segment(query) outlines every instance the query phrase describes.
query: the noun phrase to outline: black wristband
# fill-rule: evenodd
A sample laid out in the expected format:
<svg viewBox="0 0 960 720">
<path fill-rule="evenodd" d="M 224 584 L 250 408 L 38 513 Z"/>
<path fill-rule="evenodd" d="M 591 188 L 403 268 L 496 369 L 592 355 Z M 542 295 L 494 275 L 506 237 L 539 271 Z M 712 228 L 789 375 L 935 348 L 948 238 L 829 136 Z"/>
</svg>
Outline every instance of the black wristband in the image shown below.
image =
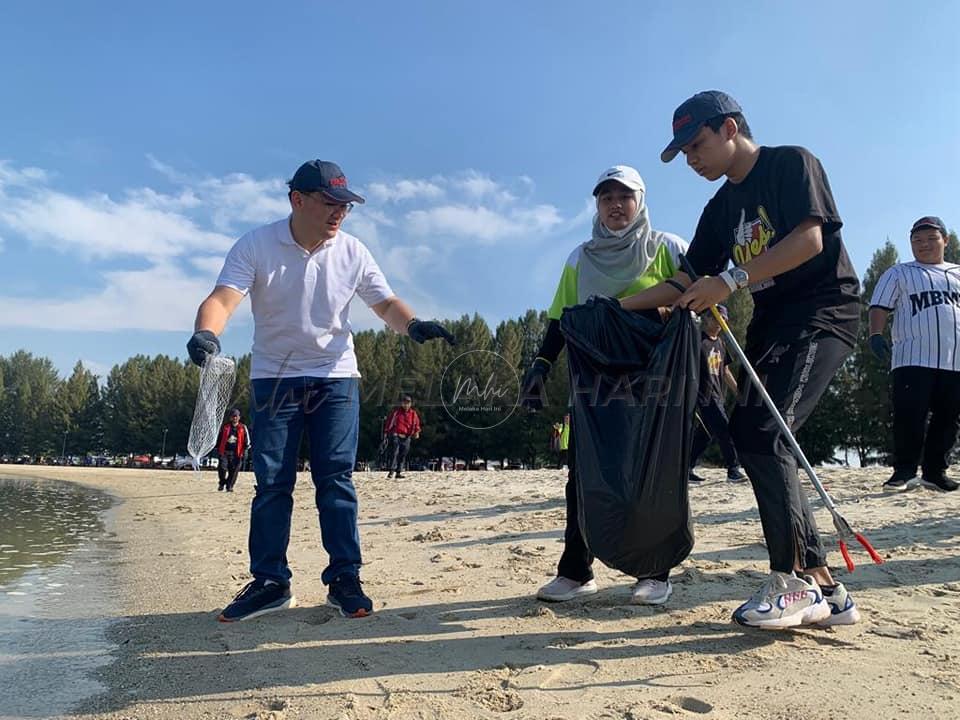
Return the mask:
<svg viewBox="0 0 960 720">
<path fill-rule="evenodd" d="M 664 281 L 682 293 L 686 292 L 686 288 L 678 281 L 671 278 Z"/>
</svg>

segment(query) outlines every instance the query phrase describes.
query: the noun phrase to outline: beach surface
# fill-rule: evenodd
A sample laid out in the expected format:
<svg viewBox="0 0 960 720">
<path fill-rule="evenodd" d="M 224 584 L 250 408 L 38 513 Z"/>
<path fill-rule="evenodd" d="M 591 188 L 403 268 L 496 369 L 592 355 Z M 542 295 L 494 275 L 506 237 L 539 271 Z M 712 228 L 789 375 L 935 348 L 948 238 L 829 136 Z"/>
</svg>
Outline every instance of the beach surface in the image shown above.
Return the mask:
<svg viewBox="0 0 960 720">
<path fill-rule="evenodd" d="M 298 607 L 238 624 L 217 623 L 216 614 L 248 580 L 246 543 L 253 476 L 242 473 L 235 493 L 217 493 L 216 474 L 168 471 L 0 466 L 2 476 L 63 479 L 106 491 L 118 500 L 106 519 L 115 549 L 115 611 L 91 605 L 80 612 L 90 618 L 111 617 L 112 658 L 96 675 L 106 690 L 66 717 L 87 720 L 169 718 L 391 720 L 510 718 L 520 720 L 742 718 L 803 720 L 960 717 L 960 496 L 920 489 L 891 497 L 880 491 L 887 469 L 823 469 L 822 478 L 847 520 L 869 538 L 887 562 L 875 566 L 864 552 L 855 551 L 856 571 L 837 570 L 864 615 L 858 626 L 766 632 L 732 625 L 730 612 L 759 587 L 767 573 L 766 553 L 750 484 L 728 484 L 720 470 L 703 470 L 708 483 L 690 488 L 697 540 L 693 553 L 673 574 L 674 595 L 660 608 L 629 605 L 631 578 L 596 564 L 599 593 L 582 600 L 550 605 L 533 599 L 537 588 L 552 577 L 562 549 L 564 471 L 556 470 L 488 472 L 411 473 L 402 480 L 386 480 L 382 473 L 357 473 L 365 587 L 377 612 L 365 619 L 343 619 L 329 606 L 319 578 L 327 557 L 321 546 L 310 475 L 300 474 L 289 555 Z M 842 566 L 830 517 L 817 502 L 817 518 L 834 566 Z"/>
</svg>

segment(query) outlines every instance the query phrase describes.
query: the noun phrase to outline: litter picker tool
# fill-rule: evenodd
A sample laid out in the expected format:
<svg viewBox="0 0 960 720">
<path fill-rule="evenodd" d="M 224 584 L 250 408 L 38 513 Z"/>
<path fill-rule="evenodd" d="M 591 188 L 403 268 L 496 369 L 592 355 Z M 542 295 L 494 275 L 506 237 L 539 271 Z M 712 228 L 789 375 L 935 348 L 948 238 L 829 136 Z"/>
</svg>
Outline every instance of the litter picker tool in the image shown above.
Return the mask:
<svg viewBox="0 0 960 720">
<path fill-rule="evenodd" d="M 722 330 L 724 337 L 736 356 L 787 440 L 797 460 L 801 464 L 832 518 L 839 540 L 839 546 L 848 570 L 852 572 L 855 568 L 847 543 L 859 542 L 876 564 L 883 564 L 883 559 L 862 534 L 855 532 L 845 518 L 841 515 L 807 459 L 800 446 L 772 399 L 769 395 L 726 322 L 715 305 L 710 305 L 710 311 Z M 685 256 L 681 255 L 680 260 L 683 271 L 695 282 L 698 276 Z"/>
</svg>

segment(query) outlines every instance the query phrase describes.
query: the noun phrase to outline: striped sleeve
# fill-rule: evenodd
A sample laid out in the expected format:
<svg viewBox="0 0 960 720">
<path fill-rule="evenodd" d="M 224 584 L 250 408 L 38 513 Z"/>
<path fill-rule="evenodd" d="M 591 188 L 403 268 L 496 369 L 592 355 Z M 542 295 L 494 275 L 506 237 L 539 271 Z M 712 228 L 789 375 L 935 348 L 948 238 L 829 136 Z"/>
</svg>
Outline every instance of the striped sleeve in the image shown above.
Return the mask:
<svg viewBox="0 0 960 720">
<path fill-rule="evenodd" d="M 893 311 L 900 298 L 901 291 L 900 286 L 900 277 L 901 273 L 899 265 L 895 265 L 883 273 L 876 285 L 870 303 L 870 307 L 875 307 L 889 311 Z"/>
<path fill-rule="evenodd" d="M 560 320 L 564 307 L 571 307 L 578 304 L 577 268 L 580 254 L 580 246 L 571 253 L 566 262 L 552 303 L 547 311 L 548 319 Z"/>
</svg>

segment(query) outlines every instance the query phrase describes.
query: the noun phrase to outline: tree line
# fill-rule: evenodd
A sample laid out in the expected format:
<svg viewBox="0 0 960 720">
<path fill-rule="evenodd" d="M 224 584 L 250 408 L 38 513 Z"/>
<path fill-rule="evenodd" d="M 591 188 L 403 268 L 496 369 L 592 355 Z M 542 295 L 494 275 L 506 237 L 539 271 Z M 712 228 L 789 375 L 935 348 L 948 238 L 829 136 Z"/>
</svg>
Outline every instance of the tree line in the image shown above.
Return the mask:
<svg viewBox="0 0 960 720">
<path fill-rule="evenodd" d="M 411 460 L 450 456 L 468 459 L 519 459 L 532 466 L 551 461 L 548 440 L 551 426 L 564 416 L 569 392 L 565 352 L 561 356 L 545 384 L 548 405 L 543 412 L 531 414 L 519 409 L 498 425 L 480 430 L 452 420 L 439 398 L 444 372 L 456 358 L 458 372 L 484 378 L 490 374 L 490 354 L 469 352 L 477 349 L 497 353 L 519 378 L 534 357 L 548 322 L 545 312 L 529 311 L 492 328 L 478 314 L 445 323 L 458 340 L 456 348 L 437 343 L 419 345 L 388 330 L 356 332 L 355 347 L 362 376 L 358 459 L 376 459 L 384 418 L 403 394 L 411 394 L 425 424 L 421 437 L 411 449 Z M 185 453 L 199 380 L 199 369 L 183 358 L 137 355 L 112 368 L 103 380 L 78 362 L 69 377 L 61 378 L 51 360 L 21 350 L 0 358 L 0 455 L 100 455 Z M 886 461 L 892 445 L 889 369 L 873 357 L 867 345 L 867 303 L 881 274 L 899 261 L 895 247 L 888 241 L 875 252 L 862 282 L 862 319 L 858 345 L 797 437 L 812 463 L 844 460 L 836 455 L 841 448 L 856 454 L 861 465 Z M 742 343 L 753 307 L 748 293 L 735 293 L 728 304 L 732 329 Z M 249 423 L 249 354 L 237 358 L 237 380 L 229 406 L 240 408 Z M 946 260 L 960 263 L 960 246 L 955 233 L 950 234 Z"/>
</svg>

